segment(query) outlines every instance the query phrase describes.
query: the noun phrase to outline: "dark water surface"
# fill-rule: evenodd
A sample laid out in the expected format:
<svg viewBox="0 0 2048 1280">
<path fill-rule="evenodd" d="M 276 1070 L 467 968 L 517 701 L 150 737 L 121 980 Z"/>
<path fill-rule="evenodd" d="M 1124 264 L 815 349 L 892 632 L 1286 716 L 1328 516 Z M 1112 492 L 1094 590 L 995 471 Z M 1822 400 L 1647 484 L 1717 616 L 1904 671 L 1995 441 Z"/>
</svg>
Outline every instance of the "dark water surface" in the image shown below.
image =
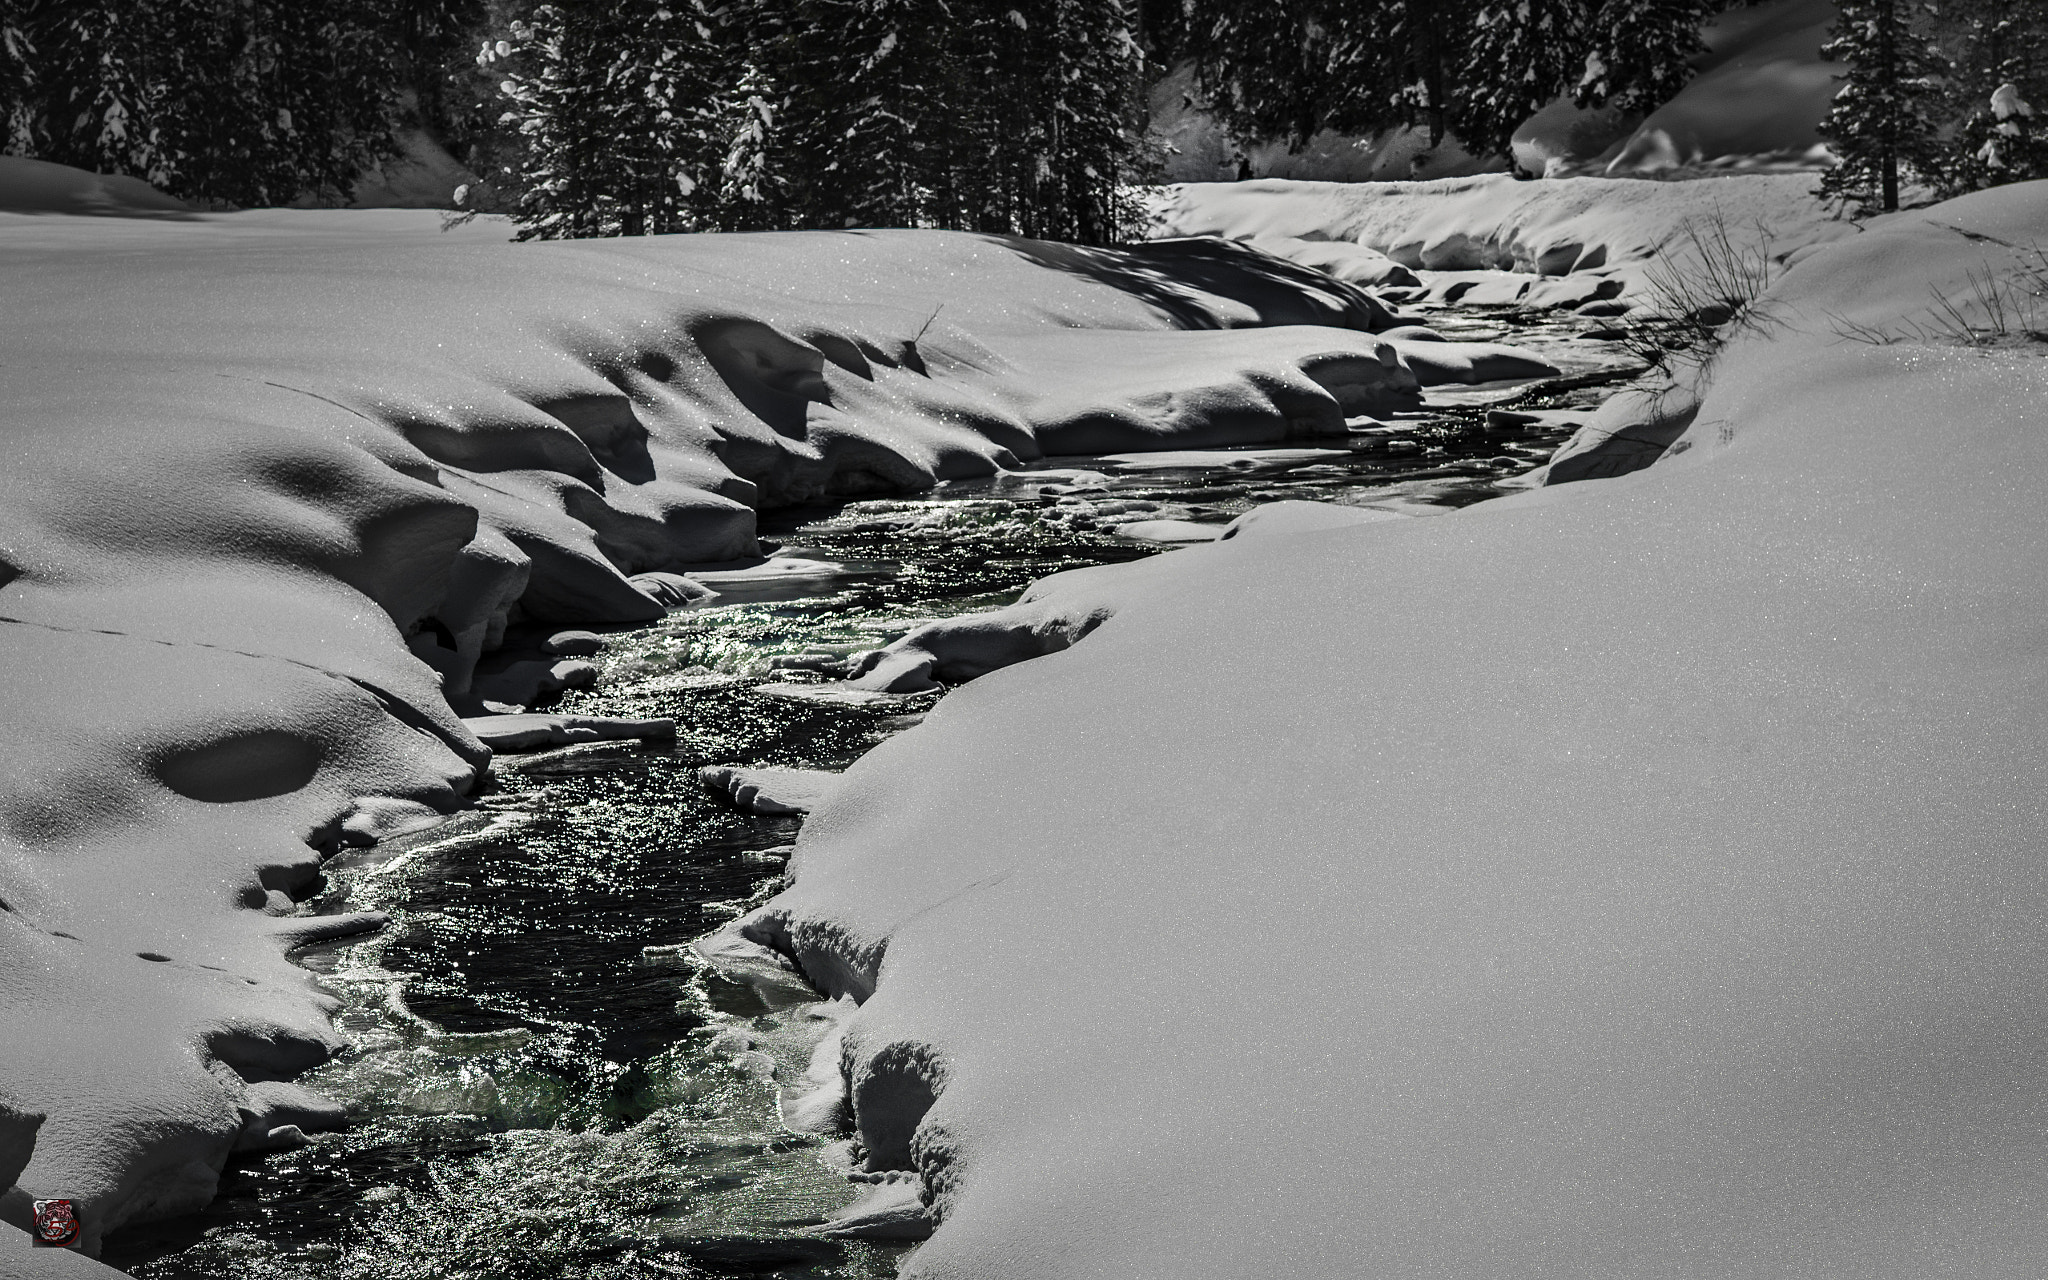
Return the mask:
<svg viewBox="0 0 2048 1280">
<path fill-rule="evenodd" d="M 1007 603 L 1029 581 L 1058 570 L 1160 553 L 1113 533 L 1118 521 L 1160 517 L 1216 522 L 1277 499 L 1460 506 L 1500 493 L 1494 482 L 1541 462 L 1563 432 L 1484 429 L 1485 395 L 1455 395 L 1330 459 L 1151 471 L 1065 458 L 1046 465 L 1092 477 L 1011 478 L 950 485 L 932 494 L 765 516 L 783 551 L 846 565 L 825 581 L 744 592 L 612 639 L 598 691 L 568 695 L 561 711 L 675 718 L 674 744 L 590 744 L 501 761 L 476 807 L 435 830 L 336 859 L 316 911 L 380 908 L 393 917 L 382 934 L 305 951 L 299 958 L 346 1002 L 340 1021 L 351 1048 L 303 1082 L 348 1104 L 352 1124 L 293 1152 L 236 1159 L 206 1213 L 116 1233 L 104 1260 L 152 1279 L 589 1280 L 650 1276 L 892 1277 L 903 1247 L 823 1240 L 808 1230 L 853 1197 L 841 1143 L 788 1133 L 779 1123 L 776 1080 L 796 1080 L 824 1023 L 803 1003 L 777 1007 L 696 967 L 680 949 L 771 890 L 796 823 L 738 813 L 702 793 L 695 771 L 707 763 L 840 767 L 916 719 L 933 697 L 864 708 L 757 694 L 775 655 L 851 652 L 884 644 L 920 620 Z M 1500 336 L 1571 356 L 1568 374 L 1619 363 L 1594 344 L 1570 344 L 1570 319 Z M 1593 402 L 1611 388 L 1585 386 L 1529 402 L 1536 408 Z"/>
</svg>

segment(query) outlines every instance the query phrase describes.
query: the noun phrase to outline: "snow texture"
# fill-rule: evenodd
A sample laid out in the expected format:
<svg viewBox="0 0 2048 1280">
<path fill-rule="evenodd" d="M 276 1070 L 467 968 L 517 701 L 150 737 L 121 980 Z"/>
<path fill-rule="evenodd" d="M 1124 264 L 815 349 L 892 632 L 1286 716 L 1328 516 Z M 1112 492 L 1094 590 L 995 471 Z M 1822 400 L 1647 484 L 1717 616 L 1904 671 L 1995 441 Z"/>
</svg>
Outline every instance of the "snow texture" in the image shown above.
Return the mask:
<svg viewBox="0 0 2048 1280">
<path fill-rule="evenodd" d="M 2036 182 L 1897 216 L 1804 257 L 1771 293 L 1782 327 L 1729 345 L 1689 428 L 1656 465 L 1613 480 L 1541 489 L 1440 517 L 1237 537 L 1130 565 L 1055 576 L 1005 614 L 1064 615 L 1066 643 L 953 691 L 922 723 L 858 760 L 802 831 L 792 885 L 724 936 L 787 956 L 827 993 L 861 1001 L 841 1039 L 843 1097 L 868 1171 L 913 1170 L 937 1230 L 904 1266 L 906 1277 L 1135 1276 L 2029 1277 L 2048 1247 L 2048 992 L 2044 639 L 2048 372 L 2035 347 L 1843 342 L 1837 325 L 1897 326 L 2048 234 L 2048 185 Z M 931 632 L 894 648 L 947 659 Z"/>
<path fill-rule="evenodd" d="M 25 1228 L 30 1195 L 79 1200 L 88 1248 L 123 1222 L 199 1209 L 231 1150 L 296 1142 L 318 1109 L 267 1087 L 332 1053 L 331 1002 L 282 952 L 301 941 L 377 927 L 377 917 L 300 917 L 327 855 L 427 823 L 465 803 L 497 745 L 509 749 L 660 727 L 478 716 L 596 678 L 575 627 L 633 626 L 726 591 L 832 573 L 834 566 L 761 556 L 755 512 L 823 497 L 918 490 L 1063 450 L 1266 443 L 1344 432 L 1346 417 L 1412 405 L 1418 372 L 1371 332 L 1398 323 L 1370 294 L 1316 270 L 1212 239 L 1103 250 L 963 234 L 867 231 L 517 244 L 490 218 L 444 231 L 434 214 L 399 210 L 182 214 L 117 181 L 0 159 L 0 205 L 166 214 L 122 219 L 0 212 L 0 439 L 0 705 L 0 1072 L 14 1109 L 46 1115 L 30 1153 L 20 1128 L 0 1128 L 0 1164 L 27 1162 L 0 1218 Z"/>
</svg>

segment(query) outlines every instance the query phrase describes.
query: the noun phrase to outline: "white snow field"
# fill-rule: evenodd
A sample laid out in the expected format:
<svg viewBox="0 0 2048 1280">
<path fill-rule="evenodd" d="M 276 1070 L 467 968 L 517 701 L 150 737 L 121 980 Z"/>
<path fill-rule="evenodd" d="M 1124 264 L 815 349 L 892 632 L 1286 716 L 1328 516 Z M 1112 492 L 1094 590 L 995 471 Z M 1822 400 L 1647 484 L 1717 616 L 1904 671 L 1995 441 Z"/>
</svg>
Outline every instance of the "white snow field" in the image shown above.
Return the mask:
<svg viewBox="0 0 2048 1280">
<path fill-rule="evenodd" d="M 1775 323 L 1726 347 L 1694 424 L 1660 464 L 1619 479 L 1542 489 L 1432 519 L 1318 524 L 1293 508 L 1224 541 L 1049 580 L 1010 619 L 1066 641 L 951 692 L 923 724 L 862 757 L 807 820 L 787 889 L 705 951 L 792 957 L 822 990 L 863 1002 L 845 1029 L 841 1062 L 868 1169 L 914 1169 L 938 1228 L 904 1266 L 912 1277 L 1819 1277 L 2037 1277 L 2048 1250 L 2048 661 L 2048 367 L 2039 338 L 1944 342 L 1930 325 L 1930 288 L 1971 300 L 1970 276 L 2003 280 L 2008 307 L 2027 297 L 2024 247 L 2048 236 L 2048 185 L 2036 182 L 1890 217 L 1797 263 L 1766 301 Z"/>
<path fill-rule="evenodd" d="M 1280 444 L 1347 431 L 1346 419 L 1412 406 L 1422 380 L 1461 377 L 1454 347 L 1412 366 L 1372 332 L 1399 321 L 1368 295 L 1331 277 L 1222 242 L 1164 243 L 1124 253 L 938 232 L 717 236 L 521 245 L 488 219 L 446 231 L 429 211 L 184 213 L 88 175 L 0 161 L 0 207 L 150 215 L 0 214 L 0 709 L 0 1119 L 1 1219 L 24 1228 L 33 1196 L 78 1200 L 89 1247 L 122 1222 L 198 1209 L 230 1151 L 292 1144 L 336 1109 L 281 1082 L 334 1050 L 330 999 L 284 957 L 286 945 L 379 923 L 295 915 L 327 854 L 435 820 L 476 785 L 488 748 L 670 732 L 664 723 L 480 717 L 525 709 L 535 689 L 588 679 L 587 643 L 476 671 L 513 623 L 633 624 L 709 594 L 687 571 L 723 589 L 816 571 L 808 562 L 760 558 L 754 510 L 823 495 L 915 490 L 1069 447 Z M 24 1237 L 0 1231 L 4 1271 Z M 45 1117 L 31 1139 L 14 1115 Z"/>
</svg>

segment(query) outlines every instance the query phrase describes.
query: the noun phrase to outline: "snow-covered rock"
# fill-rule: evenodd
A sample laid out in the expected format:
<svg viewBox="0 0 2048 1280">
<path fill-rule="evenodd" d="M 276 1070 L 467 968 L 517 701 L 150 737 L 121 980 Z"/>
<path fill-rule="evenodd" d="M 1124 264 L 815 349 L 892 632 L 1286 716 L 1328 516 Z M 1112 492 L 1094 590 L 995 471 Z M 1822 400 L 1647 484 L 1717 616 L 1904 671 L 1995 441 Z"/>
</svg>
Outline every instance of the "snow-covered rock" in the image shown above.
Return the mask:
<svg viewBox="0 0 2048 1280">
<path fill-rule="evenodd" d="M 744 811 L 770 815 L 806 814 L 830 796 L 838 785 L 839 775 L 826 771 L 774 766 L 743 768 L 727 766 L 709 766 L 700 770 L 700 778 L 706 790 L 726 798 Z"/>
<path fill-rule="evenodd" d="M 674 738 L 674 721 L 665 718 L 629 719 L 526 713 L 466 718 L 464 723 L 480 742 L 498 752 L 528 751 L 547 746 L 606 740 L 641 740 Z"/>
<path fill-rule="evenodd" d="M 1694 388 L 1667 378 L 1662 378 L 1622 390 L 1603 402 L 1542 468 L 1526 477 L 1531 483 L 1558 484 L 1582 480 L 1611 478 L 1652 465 L 1693 423 L 1699 411 L 1700 397 Z"/>
<path fill-rule="evenodd" d="M 2032 1276 L 2048 1248 L 2047 864 L 2048 680 L 2040 659 L 2048 564 L 2048 376 L 2036 343 L 2005 348 L 1841 341 L 1830 317 L 1897 326 L 1975 271 L 2011 272 L 2015 249 L 2048 236 L 2048 185 L 2032 183 L 1901 216 L 1807 256 L 1772 293 L 1784 326 L 1734 338 L 1688 432 L 1656 466 L 1613 480 L 1540 490 L 1443 516 L 1220 542 L 1066 580 L 1116 605 L 1081 641 L 957 688 L 922 723 L 860 759 L 803 830 L 792 885 L 732 932 L 790 957 L 822 989 L 863 1002 L 842 1033 L 845 1094 L 869 1171 L 913 1170 L 938 1225 L 905 1276 L 1613 1276 Z"/>
</svg>

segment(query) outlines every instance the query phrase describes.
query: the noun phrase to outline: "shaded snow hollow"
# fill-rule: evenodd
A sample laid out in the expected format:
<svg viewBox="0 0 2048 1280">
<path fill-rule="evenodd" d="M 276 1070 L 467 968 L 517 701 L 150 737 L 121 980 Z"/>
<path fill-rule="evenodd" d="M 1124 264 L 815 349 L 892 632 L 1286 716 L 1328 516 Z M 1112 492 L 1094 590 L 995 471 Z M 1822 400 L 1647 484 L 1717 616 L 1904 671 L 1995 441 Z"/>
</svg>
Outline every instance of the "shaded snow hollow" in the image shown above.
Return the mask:
<svg viewBox="0 0 2048 1280">
<path fill-rule="evenodd" d="M 514 621 L 631 624 L 703 594 L 682 571 L 758 573 L 755 510 L 830 495 L 909 491 L 1063 450 L 1274 444 L 1344 433 L 1347 419 L 1412 406 L 1421 380 L 1476 376 L 1448 348 L 1415 355 L 1371 335 L 1397 320 L 1364 292 L 1319 273 L 1222 242 L 1163 243 L 1120 252 L 940 232 L 744 235 L 516 245 L 488 221 L 442 233 L 433 214 L 266 212 L 146 220 L 0 213 L 0 646 L 7 724 L 0 751 L 0 1172 L 11 1175 L 0 1218 L 25 1228 L 32 1195 L 79 1200 L 89 1244 L 124 1221 L 202 1206 L 230 1150 L 274 1147 L 333 1114 L 276 1084 L 334 1050 L 329 999 L 283 957 L 283 945 L 378 922 L 295 917 L 327 854 L 424 823 L 462 803 L 490 755 L 457 714 L 477 714 L 474 665 Z M 524 721 L 484 727 L 505 742 L 580 730 Z"/>
<path fill-rule="evenodd" d="M 1970 276 L 2012 279 L 2020 247 L 2048 238 L 2048 184 L 2035 182 L 1893 217 L 1806 257 L 1766 298 L 1771 324 L 1724 351 L 1694 422 L 1658 465 L 1620 479 L 1539 490 L 1430 520 L 1328 521 L 1296 508 L 1162 559 L 1048 578 L 1014 608 L 913 633 L 877 661 L 1000 665 L 856 763 L 812 812 L 793 858 L 794 885 L 704 948 L 729 962 L 794 963 L 826 992 L 861 1000 L 840 1044 L 846 1098 L 869 1170 L 913 1169 L 938 1227 L 905 1276 L 1336 1277 L 2036 1277 L 2048 1248 L 2048 743 L 2047 365 L 2037 341 L 1925 346 L 1931 288 L 1968 298 Z"/>
</svg>

